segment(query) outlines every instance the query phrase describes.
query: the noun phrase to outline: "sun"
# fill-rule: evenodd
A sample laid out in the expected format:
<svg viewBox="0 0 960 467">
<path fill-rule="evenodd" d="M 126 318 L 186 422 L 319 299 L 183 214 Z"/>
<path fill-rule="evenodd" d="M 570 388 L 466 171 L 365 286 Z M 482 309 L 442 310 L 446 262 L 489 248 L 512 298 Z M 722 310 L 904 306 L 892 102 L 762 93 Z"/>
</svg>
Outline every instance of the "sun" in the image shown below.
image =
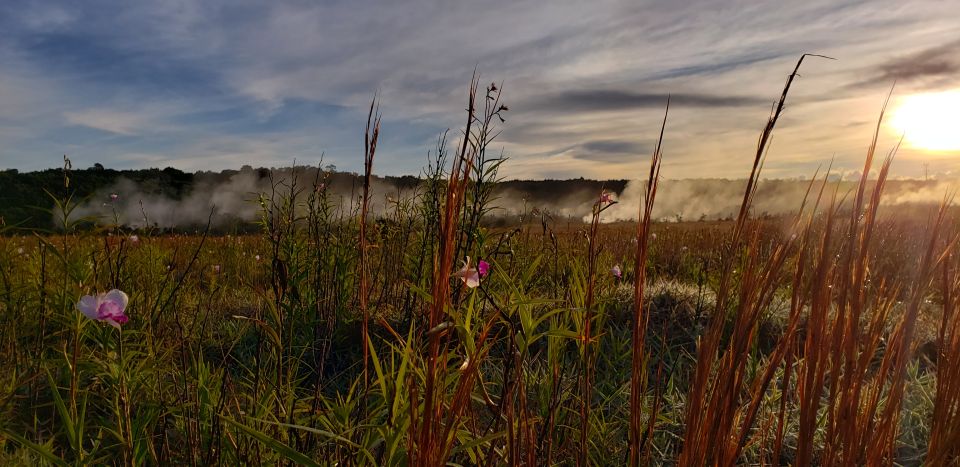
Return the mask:
<svg viewBox="0 0 960 467">
<path fill-rule="evenodd" d="M 891 122 L 892 127 L 904 134 L 905 142 L 911 147 L 931 151 L 960 151 L 960 90 L 944 92 L 908 95 L 903 98 L 894 112 Z"/>
</svg>

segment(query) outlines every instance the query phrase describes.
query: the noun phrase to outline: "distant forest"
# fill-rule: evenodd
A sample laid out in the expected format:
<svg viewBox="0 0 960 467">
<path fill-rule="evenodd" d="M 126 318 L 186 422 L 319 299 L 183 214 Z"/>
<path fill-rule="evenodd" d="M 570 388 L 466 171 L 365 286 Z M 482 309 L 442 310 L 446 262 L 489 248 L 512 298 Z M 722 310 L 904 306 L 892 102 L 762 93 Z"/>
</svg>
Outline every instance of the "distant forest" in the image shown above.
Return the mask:
<svg viewBox="0 0 960 467">
<path fill-rule="evenodd" d="M 105 195 L 122 181 L 135 183 L 140 196 L 147 195 L 179 201 L 193 194 L 195 188 L 225 185 L 239 174 L 249 175 L 261 181 L 258 186 L 268 186 L 271 169 L 246 166 L 238 170 L 186 172 L 170 167 L 164 169 L 114 170 L 97 165 L 86 169 L 49 169 L 31 172 L 20 172 L 15 169 L 0 170 L 0 222 L 15 231 L 21 229 L 52 229 L 54 225 L 53 216 L 50 212 L 56 201 L 70 196 L 74 204 L 89 203 L 91 198 Z M 581 178 L 570 180 L 514 180 L 500 182 L 497 192 L 516 198 L 521 197 L 532 204 L 547 203 L 569 193 L 598 193 L 603 189 L 619 194 L 627 185 L 628 180 L 590 180 Z M 362 177 L 354 173 L 332 171 L 326 181 L 329 188 L 348 195 L 362 188 Z M 421 184 L 422 179 L 413 176 L 374 177 L 374 183 L 400 190 L 412 190 Z M 318 168 L 297 167 L 303 169 L 300 183 L 310 185 Z"/>
</svg>

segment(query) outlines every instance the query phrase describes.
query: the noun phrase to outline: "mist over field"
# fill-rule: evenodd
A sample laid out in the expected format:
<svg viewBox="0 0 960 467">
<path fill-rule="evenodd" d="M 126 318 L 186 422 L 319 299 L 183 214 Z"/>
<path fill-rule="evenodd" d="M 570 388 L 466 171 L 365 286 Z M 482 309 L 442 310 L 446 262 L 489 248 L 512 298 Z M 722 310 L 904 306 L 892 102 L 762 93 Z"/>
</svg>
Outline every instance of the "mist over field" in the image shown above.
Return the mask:
<svg viewBox="0 0 960 467">
<path fill-rule="evenodd" d="M 230 175 L 226 181 L 199 178 L 179 200 L 167 194 L 141 190 L 135 181 L 122 177 L 109 186 L 98 189 L 92 197 L 78 208 L 77 214 L 109 220 L 116 218 L 120 224 L 137 228 L 152 226 L 156 227 L 201 226 L 206 224 L 209 217 L 212 226 L 221 227 L 229 223 L 256 221 L 264 212 L 260 200 L 277 199 L 288 194 L 294 177 L 291 169 L 273 170 L 271 177 L 253 170 L 243 171 Z M 296 172 L 297 185 L 292 188 L 305 194 L 325 192 L 328 200 L 347 216 L 358 208 L 358 181 L 353 177 L 337 177 L 340 183 L 318 182 L 319 190 L 313 184 L 317 179 L 317 169 L 301 169 Z M 410 199 L 414 190 L 376 178 L 371 185 L 371 213 L 378 216 L 395 200 Z M 116 200 L 111 200 L 111 194 L 117 195 Z"/>
<path fill-rule="evenodd" d="M 164 193 L 142 189 L 135 181 L 122 176 L 110 185 L 101 188 L 77 209 L 77 215 L 117 221 L 134 229 L 150 226 L 167 228 L 205 225 L 212 212 L 211 223 L 215 228 L 238 222 L 254 223 L 262 214 L 260 197 L 280 196 L 288 192 L 293 173 L 290 169 L 273 170 L 272 178 L 260 172 L 251 170 L 236 172 L 224 180 L 198 178 L 179 199 Z M 588 220 L 601 189 L 614 193 L 617 202 L 604 211 L 601 222 L 630 221 L 637 220 L 647 181 L 542 180 L 538 181 L 504 181 L 495 188 L 490 218 L 548 215 L 558 218 Z M 703 179 L 663 180 L 659 184 L 653 218 L 662 221 L 686 221 L 727 219 L 735 216 L 742 200 L 746 180 Z M 812 204 L 821 185 L 820 180 L 813 184 L 808 180 L 787 180 L 768 179 L 760 181 L 752 208 L 753 215 L 777 216 L 796 213 L 809 189 Z M 919 205 L 936 205 L 960 186 L 956 180 L 890 180 L 886 184 L 882 206 Z M 414 202 L 422 191 L 408 179 L 398 182 L 387 178 L 373 177 L 371 186 L 370 212 L 374 217 L 386 215 L 399 205 Z M 318 183 L 332 205 L 345 215 L 355 212 L 359 205 L 359 191 L 362 181 L 348 173 Z M 829 198 L 835 190 L 840 201 L 856 186 L 854 182 L 833 177 L 828 183 L 824 194 Z M 297 190 L 314 191 L 313 182 L 319 180 L 316 168 L 297 169 Z M 111 200 L 110 194 L 117 194 L 117 200 Z"/>
<path fill-rule="evenodd" d="M 655 219 L 668 221 L 725 219 L 735 217 L 742 201 L 746 182 L 742 180 L 699 179 L 695 180 L 661 180 L 657 192 L 657 202 L 652 213 Z M 759 182 L 751 209 L 752 214 L 756 216 L 769 215 L 774 216 L 796 213 L 807 196 L 808 206 L 814 202 L 822 183 L 818 181 L 811 185 L 811 181 L 766 179 Z M 918 180 L 892 180 L 885 183 L 885 197 L 881 199 L 881 206 L 898 206 L 908 204 L 937 205 L 960 186 L 957 180 L 922 181 Z M 617 203 L 604 212 L 604 220 L 636 220 L 645 191 L 646 181 L 631 181 L 620 195 Z M 854 181 L 829 181 L 826 186 L 824 203 L 836 191 L 839 200 L 846 198 L 857 185 Z"/>
</svg>

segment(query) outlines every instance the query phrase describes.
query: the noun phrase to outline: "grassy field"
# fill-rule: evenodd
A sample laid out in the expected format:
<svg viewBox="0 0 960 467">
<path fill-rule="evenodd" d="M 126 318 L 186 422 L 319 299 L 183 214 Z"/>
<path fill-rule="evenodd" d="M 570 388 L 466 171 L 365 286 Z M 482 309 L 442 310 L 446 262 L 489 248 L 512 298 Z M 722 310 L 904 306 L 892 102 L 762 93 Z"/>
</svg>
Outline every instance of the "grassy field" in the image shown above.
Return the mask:
<svg viewBox="0 0 960 467">
<path fill-rule="evenodd" d="M 660 152 L 650 158 L 646 196 L 636 222 L 604 223 L 604 211 L 617 202 L 605 192 L 596 193 L 591 223 L 556 222 L 537 210 L 512 225 L 488 220 L 494 186 L 509 164 L 487 153 L 506 110 L 495 87 L 471 87 L 464 141 L 443 142 L 414 197 L 397 202 L 378 217 L 365 212 L 370 198 L 365 189 L 351 212 L 330 200 L 325 176 L 304 180 L 295 173 L 274 180 L 272 191 L 260 195 L 260 235 L 221 236 L 133 231 L 102 218 L 92 230 L 88 219 L 73 218 L 68 169 L 52 216 L 62 220 L 60 232 L 7 231 L 0 243 L 0 465 L 443 465 L 955 465 L 960 455 L 960 256 L 953 254 L 960 229 L 948 202 L 904 214 L 879 210 L 890 158 L 874 163 L 874 146 L 866 143 L 866 175 L 875 164 L 879 177 L 841 191 L 822 174 L 811 181 L 806 202 L 791 216 L 756 219 L 749 215 L 767 143 L 789 89 L 789 84 L 761 136 L 738 217 L 716 222 L 653 222 Z M 366 143 L 366 177 L 373 171 L 380 122 L 372 107 Z"/>
</svg>

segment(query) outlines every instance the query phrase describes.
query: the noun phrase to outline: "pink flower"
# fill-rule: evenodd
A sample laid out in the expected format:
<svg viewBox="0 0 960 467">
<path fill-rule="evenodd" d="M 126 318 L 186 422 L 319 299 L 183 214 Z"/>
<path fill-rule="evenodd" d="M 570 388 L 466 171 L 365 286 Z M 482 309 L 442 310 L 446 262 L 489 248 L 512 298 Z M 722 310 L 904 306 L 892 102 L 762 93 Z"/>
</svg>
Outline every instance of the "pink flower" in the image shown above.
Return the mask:
<svg viewBox="0 0 960 467">
<path fill-rule="evenodd" d="M 490 267 L 489 263 L 483 260 L 478 261 L 477 270 L 481 278 L 486 276 L 489 272 Z"/>
<path fill-rule="evenodd" d="M 621 269 L 619 265 L 615 265 L 611 270 L 611 272 L 615 278 L 619 279 L 622 277 L 622 273 Z"/>
<path fill-rule="evenodd" d="M 462 268 L 453 275 L 459 278 L 470 288 L 475 288 L 480 285 L 480 275 L 477 269 L 470 267 L 470 257 L 468 256 L 464 262 Z"/>
<path fill-rule="evenodd" d="M 111 193 L 109 196 L 111 201 L 115 201 L 118 200 L 119 196 L 119 195 L 115 193 Z"/>
<path fill-rule="evenodd" d="M 89 295 L 83 296 L 77 304 L 77 309 L 86 316 L 91 319 L 99 321 L 104 321 L 113 326 L 119 329 L 120 325 L 128 322 L 128 316 L 124 313 L 128 303 L 128 296 L 123 292 L 117 289 L 114 289 L 106 293 L 93 296 Z"/>
<path fill-rule="evenodd" d="M 218 263 L 217 265 L 214 265 L 213 268 L 215 272 L 215 273 L 219 274 L 221 271 L 221 267 Z"/>
<path fill-rule="evenodd" d="M 256 255 L 255 256 L 255 260 L 259 262 L 261 260 L 261 256 L 258 254 Z"/>
<path fill-rule="evenodd" d="M 601 204 L 606 203 L 610 203 L 614 201 L 611 193 L 606 191 L 601 192 L 600 202 Z"/>
<path fill-rule="evenodd" d="M 129 237 L 129 241 L 133 244 L 138 244 L 140 240 L 138 236 L 139 235 L 132 235 Z"/>
</svg>

